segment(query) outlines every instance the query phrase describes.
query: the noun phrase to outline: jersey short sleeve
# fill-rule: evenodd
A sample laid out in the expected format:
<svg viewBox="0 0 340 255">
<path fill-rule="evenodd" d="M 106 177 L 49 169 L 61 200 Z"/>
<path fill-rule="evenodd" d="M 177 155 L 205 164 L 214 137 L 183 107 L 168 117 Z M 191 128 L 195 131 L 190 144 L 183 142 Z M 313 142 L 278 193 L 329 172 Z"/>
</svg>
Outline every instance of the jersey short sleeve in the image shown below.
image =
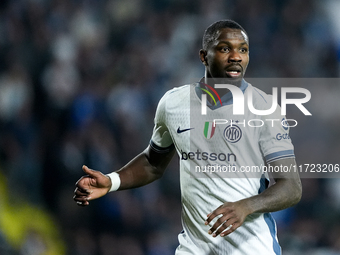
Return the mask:
<svg viewBox="0 0 340 255">
<path fill-rule="evenodd" d="M 278 106 L 273 114 L 266 116 L 262 116 L 262 119 L 265 125 L 261 128 L 259 141 L 260 147 L 266 163 L 270 163 L 277 160 L 281 159 L 290 158 L 295 158 L 294 152 L 294 148 L 289 135 L 289 126 L 286 120 L 285 116 L 281 115 L 281 108 L 282 107 Z"/>
<path fill-rule="evenodd" d="M 161 99 L 158 104 L 154 120 L 154 124 L 153 133 L 151 138 L 150 145 L 152 148 L 154 150 L 161 153 L 170 151 L 174 146 L 170 133 L 166 124 L 166 101 L 169 93 L 168 91 Z"/>
</svg>

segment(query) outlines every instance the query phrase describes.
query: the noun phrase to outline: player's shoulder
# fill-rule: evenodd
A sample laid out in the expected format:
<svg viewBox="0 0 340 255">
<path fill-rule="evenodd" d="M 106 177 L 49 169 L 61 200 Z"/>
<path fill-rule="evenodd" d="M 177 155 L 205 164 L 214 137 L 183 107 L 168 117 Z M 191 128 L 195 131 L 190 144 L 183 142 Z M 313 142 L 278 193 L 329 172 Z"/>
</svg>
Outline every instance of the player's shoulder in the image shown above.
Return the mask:
<svg viewBox="0 0 340 255">
<path fill-rule="evenodd" d="M 169 95 L 170 97 L 173 96 L 179 96 L 181 94 L 185 94 L 189 92 L 191 87 L 195 84 L 185 84 L 187 85 L 178 86 L 180 87 L 175 87 L 169 90 L 165 93 L 165 95 Z"/>
<path fill-rule="evenodd" d="M 191 88 L 192 84 L 189 84 L 178 87 L 175 87 L 169 90 L 163 95 L 158 104 L 157 111 L 160 112 L 168 112 L 170 108 L 171 109 L 176 109 L 183 108 L 186 103 L 189 103 L 190 88 Z"/>
<path fill-rule="evenodd" d="M 188 96 L 190 93 L 190 89 L 195 85 L 191 84 L 186 84 L 186 85 L 175 87 L 167 91 L 163 96 L 161 100 L 164 101 L 164 100 L 168 101 L 172 101 L 174 100 L 176 101 L 181 100 Z"/>
</svg>

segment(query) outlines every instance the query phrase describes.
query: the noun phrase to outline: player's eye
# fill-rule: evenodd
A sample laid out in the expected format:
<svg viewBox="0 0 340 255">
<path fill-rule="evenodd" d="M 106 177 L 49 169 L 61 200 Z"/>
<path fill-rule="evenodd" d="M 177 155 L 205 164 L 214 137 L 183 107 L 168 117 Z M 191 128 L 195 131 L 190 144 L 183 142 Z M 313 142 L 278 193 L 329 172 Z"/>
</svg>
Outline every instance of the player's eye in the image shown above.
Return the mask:
<svg viewBox="0 0 340 255">
<path fill-rule="evenodd" d="M 246 48 L 241 48 L 240 51 L 242 53 L 247 53 L 248 51 L 248 49 Z"/>
<path fill-rule="evenodd" d="M 228 47 L 222 47 L 221 50 L 223 52 L 229 52 L 230 50 L 230 48 Z"/>
</svg>

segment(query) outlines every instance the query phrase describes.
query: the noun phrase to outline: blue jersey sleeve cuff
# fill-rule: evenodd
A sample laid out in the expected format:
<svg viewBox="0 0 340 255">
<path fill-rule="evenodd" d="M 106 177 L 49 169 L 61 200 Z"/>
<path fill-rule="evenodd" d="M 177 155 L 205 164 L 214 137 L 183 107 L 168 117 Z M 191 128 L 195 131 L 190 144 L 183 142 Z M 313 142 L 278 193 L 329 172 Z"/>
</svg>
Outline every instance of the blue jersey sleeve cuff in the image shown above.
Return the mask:
<svg viewBox="0 0 340 255">
<path fill-rule="evenodd" d="M 150 146 L 152 149 L 153 150 L 158 153 L 166 153 L 171 151 L 175 148 L 174 144 L 169 145 L 171 146 L 165 147 L 161 147 L 157 145 L 151 140 L 150 141 Z"/>
<path fill-rule="evenodd" d="M 266 155 L 268 156 L 265 156 L 266 163 L 270 163 L 273 162 L 277 160 L 288 158 L 295 158 L 295 155 L 293 150 L 285 150 L 283 151 L 276 152 Z"/>
</svg>

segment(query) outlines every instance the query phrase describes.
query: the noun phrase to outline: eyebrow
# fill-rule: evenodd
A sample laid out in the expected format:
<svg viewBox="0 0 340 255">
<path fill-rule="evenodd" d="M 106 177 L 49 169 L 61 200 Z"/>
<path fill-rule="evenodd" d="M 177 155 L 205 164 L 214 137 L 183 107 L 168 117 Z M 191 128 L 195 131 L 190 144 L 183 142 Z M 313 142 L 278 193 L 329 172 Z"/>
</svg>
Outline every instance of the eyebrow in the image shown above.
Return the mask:
<svg viewBox="0 0 340 255">
<path fill-rule="evenodd" d="M 232 44 L 228 41 L 221 41 L 216 45 L 222 44 L 220 43 L 229 44 L 227 45 Z M 240 46 L 247 45 L 249 48 L 249 46 L 248 42 L 245 41 L 239 44 Z"/>
</svg>

